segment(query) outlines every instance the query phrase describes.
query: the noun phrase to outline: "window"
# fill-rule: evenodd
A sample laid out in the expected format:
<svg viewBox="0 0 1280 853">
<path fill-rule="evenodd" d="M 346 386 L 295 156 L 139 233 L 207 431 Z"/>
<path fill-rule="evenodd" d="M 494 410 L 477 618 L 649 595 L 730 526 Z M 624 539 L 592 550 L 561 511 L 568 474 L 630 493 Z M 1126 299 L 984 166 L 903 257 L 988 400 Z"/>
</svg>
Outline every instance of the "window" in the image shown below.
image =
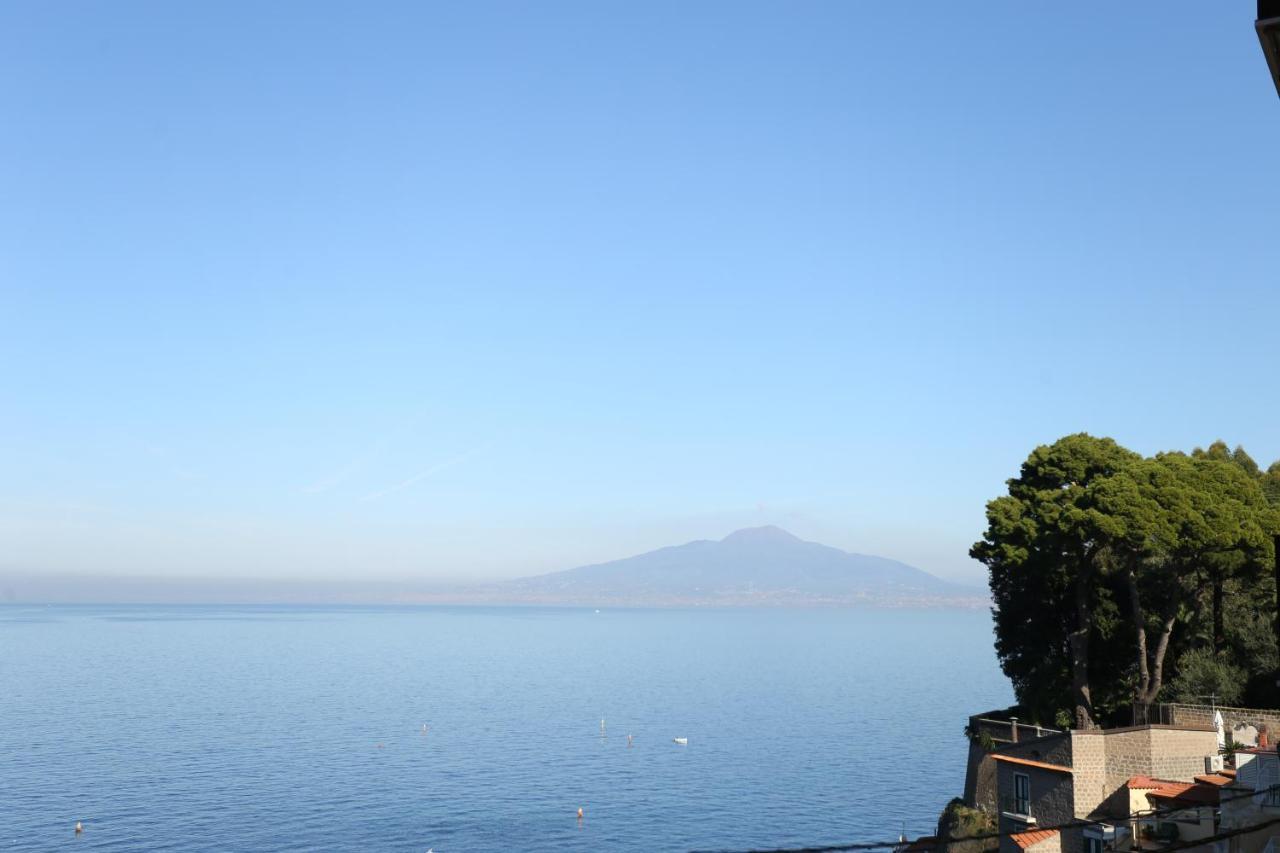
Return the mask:
<svg viewBox="0 0 1280 853">
<path fill-rule="evenodd" d="M 1016 773 L 1014 776 L 1014 809 L 1017 814 L 1030 815 L 1029 804 L 1030 799 L 1029 782 L 1029 777 L 1024 774 Z"/>
<path fill-rule="evenodd" d="M 1093 837 L 1085 836 L 1084 840 L 1085 844 L 1084 853 L 1103 853 L 1104 848 L 1102 839 Z"/>
</svg>

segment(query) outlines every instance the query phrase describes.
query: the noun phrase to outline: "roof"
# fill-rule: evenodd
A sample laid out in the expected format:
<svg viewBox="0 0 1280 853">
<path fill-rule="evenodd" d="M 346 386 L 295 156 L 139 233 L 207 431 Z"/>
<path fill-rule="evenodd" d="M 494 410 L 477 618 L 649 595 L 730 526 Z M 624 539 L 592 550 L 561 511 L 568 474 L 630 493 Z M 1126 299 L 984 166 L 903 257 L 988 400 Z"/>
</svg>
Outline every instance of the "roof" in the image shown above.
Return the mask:
<svg viewBox="0 0 1280 853">
<path fill-rule="evenodd" d="M 1032 846 L 1041 842 L 1055 837 L 1059 835 L 1059 830 L 1037 829 L 1039 830 L 1030 830 L 1010 835 L 1010 839 L 1020 848 L 1025 850 Z"/>
<path fill-rule="evenodd" d="M 1155 789 L 1170 784 L 1178 784 L 1170 780 L 1165 780 L 1143 775 L 1138 775 L 1130 778 L 1126 783 L 1128 788 L 1136 790 Z"/>
<path fill-rule="evenodd" d="M 1215 805 L 1219 803 L 1219 793 L 1218 786 L 1198 783 L 1172 783 L 1148 792 L 1148 797 L 1198 805 Z"/>
<path fill-rule="evenodd" d="M 1200 775 L 1194 777 L 1196 782 L 1220 787 L 1229 784 L 1234 780 L 1235 774 L 1234 770 Z"/>
<path fill-rule="evenodd" d="M 1184 782 L 1168 780 L 1142 775 L 1131 777 L 1126 784 L 1129 789 L 1147 791 L 1147 796 L 1189 805 L 1216 805 L 1219 801 L 1219 788 L 1233 780 L 1224 774 L 1206 774 L 1197 777 L 1195 782 Z"/>
<path fill-rule="evenodd" d="M 1045 762 L 1006 755 L 997 754 L 993 754 L 992 758 L 996 760 L 1013 764 L 1060 772 L 1068 774 L 1073 774 L 1072 768 L 1060 765 Z"/>
</svg>

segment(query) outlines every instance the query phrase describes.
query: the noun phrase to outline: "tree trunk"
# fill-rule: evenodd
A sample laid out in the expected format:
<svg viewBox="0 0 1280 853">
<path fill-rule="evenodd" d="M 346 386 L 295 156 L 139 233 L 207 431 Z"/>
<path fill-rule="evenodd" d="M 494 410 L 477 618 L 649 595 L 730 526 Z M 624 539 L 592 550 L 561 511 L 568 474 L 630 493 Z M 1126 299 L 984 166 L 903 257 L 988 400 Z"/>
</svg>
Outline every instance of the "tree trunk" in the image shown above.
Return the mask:
<svg viewBox="0 0 1280 853">
<path fill-rule="evenodd" d="M 1171 616 L 1164 621 L 1153 657 L 1149 660 L 1148 644 L 1145 623 L 1136 576 L 1130 568 L 1126 573 L 1126 578 L 1130 597 L 1131 615 L 1136 635 L 1136 647 L 1139 681 L 1135 694 L 1135 703 L 1141 708 L 1140 717 L 1145 720 L 1150 706 L 1155 700 L 1163 685 L 1163 665 L 1177 617 Z"/>
<path fill-rule="evenodd" d="M 1222 572 L 1220 568 L 1211 569 L 1213 626 L 1212 645 L 1212 651 L 1215 658 L 1226 645 L 1224 619 L 1224 581 Z"/>
<path fill-rule="evenodd" d="M 1075 629 L 1070 635 L 1072 666 L 1073 697 L 1075 704 L 1075 724 L 1078 729 L 1090 729 L 1095 727 L 1088 673 L 1088 663 L 1089 643 L 1092 624 L 1092 612 L 1089 605 L 1088 574 L 1082 573 L 1077 580 L 1075 593 L 1076 621 Z"/>
<path fill-rule="evenodd" d="M 1163 666 L 1171 637 L 1176 621 L 1176 616 L 1168 616 L 1163 624 L 1162 632 L 1157 644 L 1153 665 L 1151 681 L 1148 694 L 1145 698 L 1145 702 L 1148 706 L 1155 701 L 1163 685 Z"/>
<path fill-rule="evenodd" d="M 1127 569 L 1126 578 L 1130 602 L 1131 618 L 1136 634 L 1136 650 L 1139 680 L 1135 693 L 1135 701 L 1142 703 L 1141 697 L 1147 693 L 1150 685 L 1150 674 L 1148 662 L 1146 631 L 1136 576 L 1132 569 Z"/>
</svg>

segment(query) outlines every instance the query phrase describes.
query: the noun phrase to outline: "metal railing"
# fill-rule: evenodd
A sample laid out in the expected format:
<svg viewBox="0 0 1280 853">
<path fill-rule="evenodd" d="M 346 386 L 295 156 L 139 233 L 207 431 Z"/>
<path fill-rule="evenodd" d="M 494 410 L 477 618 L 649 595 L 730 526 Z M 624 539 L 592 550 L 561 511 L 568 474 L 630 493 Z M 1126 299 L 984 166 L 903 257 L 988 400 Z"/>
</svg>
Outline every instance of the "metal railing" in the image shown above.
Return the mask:
<svg viewBox="0 0 1280 853">
<path fill-rule="evenodd" d="M 1060 730 L 1040 725 L 1021 722 L 1015 718 L 1002 720 L 982 717 L 974 717 L 973 721 L 983 726 L 987 733 L 994 737 L 1012 741 L 1064 733 Z M 1013 736 L 1016 727 L 1017 737 Z"/>
</svg>

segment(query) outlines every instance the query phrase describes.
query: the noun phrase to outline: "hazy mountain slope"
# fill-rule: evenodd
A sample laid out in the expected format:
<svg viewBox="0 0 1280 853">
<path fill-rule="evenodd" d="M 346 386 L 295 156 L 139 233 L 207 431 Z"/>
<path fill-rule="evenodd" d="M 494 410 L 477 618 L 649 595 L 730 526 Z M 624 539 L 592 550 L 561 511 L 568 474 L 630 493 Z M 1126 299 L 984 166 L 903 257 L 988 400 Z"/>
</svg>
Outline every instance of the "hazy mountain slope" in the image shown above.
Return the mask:
<svg viewBox="0 0 1280 853">
<path fill-rule="evenodd" d="M 775 526 L 740 530 L 719 541 L 700 540 L 627 558 L 514 581 L 508 588 L 523 595 L 576 600 L 599 598 L 645 601 L 664 599 L 712 600 L 753 598 L 768 599 L 817 600 L 920 598 L 977 598 L 983 591 L 950 584 L 907 564 L 881 557 L 849 553 L 825 545 L 804 541 Z"/>
</svg>

